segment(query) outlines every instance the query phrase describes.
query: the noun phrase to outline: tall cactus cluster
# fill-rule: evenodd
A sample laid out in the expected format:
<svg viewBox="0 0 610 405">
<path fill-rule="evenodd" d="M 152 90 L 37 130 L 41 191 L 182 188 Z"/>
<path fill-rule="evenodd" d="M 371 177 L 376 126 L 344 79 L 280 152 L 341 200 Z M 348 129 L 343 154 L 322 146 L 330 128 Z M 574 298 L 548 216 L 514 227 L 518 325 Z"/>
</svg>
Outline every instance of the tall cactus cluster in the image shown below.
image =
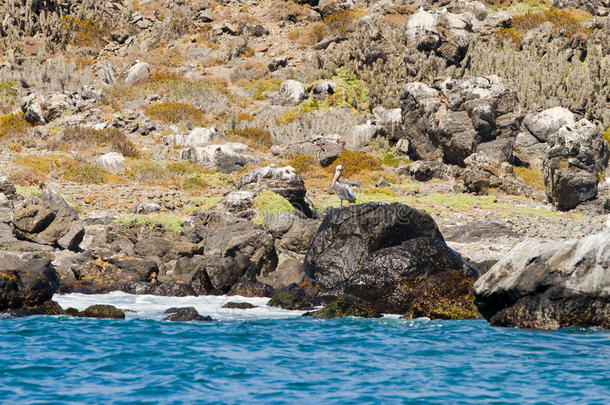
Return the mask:
<svg viewBox="0 0 610 405">
<path fill-rule="evenodd" d="M 110 19 L 110 14 L 106 12 L 104 2 L 93 0 L 0 0 L 0 38 L 6 38 L 10 40 L 17 40 L 26 36 L 40 35 L 44 37 L 49 45 L 65 45 L 69 38 L 70 32 L 64 29 L 65 18 L 92 21 L 105 21 Z"/>
<path fill-rule="evenodd" d="M 462 70 L 461 74 L 476 76 L 494 74 L 503 78 L 506 84 L 517 92 L 521 102 L 526 109 L 532 111 L 561 106 L 578 113 L 590 120 L 601 121 L 605 129 L 610 125 L 610 111 L 607 104 L 610 99 L 610 55 L 603 42 L 599 42 L 592 38 L 580 52 L 585 58 L 575 57 L 573 49 L 567 45 L 565 39 L 551 39 L 542 35 L 538 37 L 533 36 L 531 42 L 524 42 L 519 49 L 511 43 L 492 40 L 488 41 L 479 40 L 472 43 L 468 55 L 469 60 L 468 67 Z"/>
</svg>

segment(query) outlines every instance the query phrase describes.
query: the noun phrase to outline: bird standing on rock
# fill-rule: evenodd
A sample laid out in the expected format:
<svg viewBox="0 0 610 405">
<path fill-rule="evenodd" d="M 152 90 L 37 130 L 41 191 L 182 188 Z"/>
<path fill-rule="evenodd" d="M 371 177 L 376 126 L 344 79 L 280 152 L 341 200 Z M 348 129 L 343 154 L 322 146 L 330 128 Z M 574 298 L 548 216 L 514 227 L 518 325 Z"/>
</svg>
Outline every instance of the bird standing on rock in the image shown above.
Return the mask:
<svg viewBox="0 0 610 405">
<path fill-rule="evenodd" d="M 331 186 L 334 190 L 337 196 L 339 197 L 341 206 L 344 199 L 350 203 L 355 203 L 356 199 L 355 195 L 351 188 L 346 184 L 340 183 L 339 180 L 343 169 L 341 165 L 337 165 L 335 172 L 334 178 Z"/>
</svg>

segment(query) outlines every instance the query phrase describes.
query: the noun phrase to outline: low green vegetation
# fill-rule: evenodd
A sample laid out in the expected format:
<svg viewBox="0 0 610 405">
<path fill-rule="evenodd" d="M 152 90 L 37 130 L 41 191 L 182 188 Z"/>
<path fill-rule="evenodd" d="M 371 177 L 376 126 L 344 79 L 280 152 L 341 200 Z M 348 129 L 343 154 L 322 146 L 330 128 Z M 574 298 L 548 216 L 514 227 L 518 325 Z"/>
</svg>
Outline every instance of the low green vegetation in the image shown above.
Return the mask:
<svg viewBox="0 0 610 405">
<path fill-rule="evenodd" d="M 517 176 L 523 180 L 532 187 L 539 189 L 545 189 L 544 178 L 544 174 L 541 172 L 530 168 L 524 167 L 514 167 L 514 171 Z"/>
<path fill-rule="evenodd" d="M 63 175 L 63 180 L 84 184 L 101 184 L 107 182 L 107 177 L 109 174 L 105 169 L 83 162 L 79 162 L 67 168 Z"/>
<path fill-rule="evenodd" d="M 290 203 L 290 202 L 283 197 L 269 190 L 262 190 L 255 199 L 255 208 L 257 209 L 258 215 L 252 221 L 256 223 L 263 224 L 267 215 L 279 214 L 294 211 L 294 207 Z"/>
<path fill-rule="evenodd" d="M 400 190 L 405 190 L 409 187 L 417 188 L 415 184 L 409 185 L 393 186 L 389 189 L 383 188 L 375 188 L 362 190 L 354 189 L 357 198 L 356 203 L 377 202 L 398 202 L 408 204 L 416 208 L 423 209 L 432 213 L 439 213 L 448 214 L 452 212 L 461 213 L 476 208 L 492 212 L 506 217 L 516 213 L 533 217 L 539 216 L 546 217 L 551 217 L 559 215 L 557 212 L 542 208 L 531 207 L 523 204 L 529 201 L 524 197 L 516 197 L 501 202 L 494 196 L 482 196 L 460 193 L 453 194 L 435 193 L 424 195 L 403 195 Z M 315 206 L 320 212 L 329 207 L 337 207 L 341 203 L 335 194 L 319 193 L 313 200 Z"/>
<path fill-rule="evenodd" d="M 0 114 L 4 114 L 8 113 L 14 109 L 17 105 L 18 99 L 18 93 L 16 89 L 18 83 L 14 81 L 0 81 Z"/>
<path fill-rule="evenodd" d="M 123 225 L 129 227 L 148 226 L 152 227 L 160 224 L 170 231 L 178 233 L 182 232 L 183 222 L 183 218 L 177 215 L 169 214 L 141 215 L 143 214 L 133 214 L 120 217 L 117 221 Z"/>
<path fill-rule="evenodd" d="M 305 111 L 320 110 L 327 111 L 331 108 L 338 107 L 350 107 L 359 111 L 365 111 L 369 109 L 369 92 L 368 87 L 350 70 L 342 67 L 337 69 L 336 73 L 331 79 L 336 85 L 334 94 L 330 94 L 323 100 L 319 100 L 311 96 L 300 104 L 301 109 Z"/>
<path fill-rule="evenodd" d="M 22 119 L 22 113 L 21 112 L 17 113 L 11 113 L 3 115 L 0 115 L 0 139 L 10 136 L 13 137 L 19 137 L 25 135 L 30 127 L 30 126 L 26 121 Z"/>
<path fill-rule="evenodd" d="M 129 179 L 146 184 L 168 186 L 175 186 L 184 189 L 199 190 L 213 187 L 230 185 L 233 181 L 230 176 L 225 174 L 204 168 L 200 166 L 183 161 L 172 162 L 164 161 L 156 161 L 140 159 L 131 159 L 126 161 L 126 175 Z"/>
<path fill-rule="evenodd" d="M 37 186 L 29 186 L 15 185 L 16 193 L 24 197 L 37 196 L 41 195 L 41 189 Z"/>
</svg>

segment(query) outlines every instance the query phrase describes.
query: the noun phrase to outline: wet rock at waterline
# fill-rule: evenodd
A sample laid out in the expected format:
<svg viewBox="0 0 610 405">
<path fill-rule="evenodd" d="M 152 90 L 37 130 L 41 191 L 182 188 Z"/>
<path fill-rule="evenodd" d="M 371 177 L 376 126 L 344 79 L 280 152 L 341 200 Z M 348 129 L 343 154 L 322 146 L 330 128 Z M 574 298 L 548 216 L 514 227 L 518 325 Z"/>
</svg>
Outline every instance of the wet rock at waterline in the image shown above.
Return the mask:
<svg viewBox="0 0 610 405">
<path fill-rule="evenodd" d="M 610 232 L 606 232 L 589 236 L 577 241 L 565 242 L 536 239 L 528 239 L 517 245 L 491 269 L 477 281 L 474 287 L 475 302 L 481 314 L 494 326 L 503 326 L 542 329 L 555 329 L 572 326 L 580 326 L 585 327 L 598 326 L 610 329 L 610 245 Z"/>
<path fill-rule="evenodd" d="M 214 320 L 209 316 L 204 316 L 200 315 L 194 307 L 187 307 L 183 308 L 170 308 L 164 312 L 170 315 L 163 319 L 166 321 L 179 322 L 188 322 L 193 321 L 206 322 L 210 322 Z"/>
</svg>

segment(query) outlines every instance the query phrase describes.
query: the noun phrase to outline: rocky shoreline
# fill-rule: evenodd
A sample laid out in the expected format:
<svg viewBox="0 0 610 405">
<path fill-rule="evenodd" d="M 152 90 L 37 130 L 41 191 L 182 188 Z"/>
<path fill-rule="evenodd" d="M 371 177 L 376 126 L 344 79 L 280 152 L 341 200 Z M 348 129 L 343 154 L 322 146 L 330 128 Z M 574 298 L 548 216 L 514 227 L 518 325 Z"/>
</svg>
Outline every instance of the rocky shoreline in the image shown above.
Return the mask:
<svg viewBox="0 0 610 405">
<path fill-rule="evenodd" d="M 53 294 L 74 292 L 93 294 L 115 291 L 170 296 L 217 295 L 270 296 L 269 305 L 294 310 L 312 310 L 320 305 L 325 308 L 305 315 L 324 318 L 348 316 L 379 317 L 383 313 L 400 315 L 406 318 L 461 319 L 484 317 L 493 325 L 548 329 L 570 326 L 598 326 L 610 328 L 607 253 L 610 236 L 605 232 L 576 241 L 561 242 L 539 239 L 529 239 L 519 243 L 495 263 L 468 263 L 448 245 L 433 218 L 425 212 L 400 203 L 363 203 L 341 208 L 330 208 L 317 219 L 308 219 L 303 213 L 267 215 L 262 226 L 231 212 L 214 209 L 194 213 L 179 234 L 160 226 L 125 226 L 113 222 L 86 226 L 79 216 L 50 185 L 37 197 L 22 199 L 10 193 L 11 186 L 5 179 L 2 184 L 13 199 L 14 208 L 1 208 L 4 212 L 0 310 L 14 317 L 41 314 L 120 318 L 125 316 L 120 310 L 96 305 L 82 312 L 62 308 L 52 300 Z M 481 223 L 463 228 L 448 229 L 450 237 L 459 242 L 503 237 L 516 241 L 520 237 L 500 224 Z M 211 320 L 187 308 L 174 311 L 168 320 Z"/>
<path fill-rule="evenodd" d="M 23 2 L 8 0 L 0 15 L 0 91 L 0 311 L 16 317 L 39 314 L 122 318 L 120 310 L 96 306 L 80 312 L 52 302 L 53 294 L 121 292 L 165 296 L 223 295 L 270 298 L 268 305 L 305 312 L 313 318 L 391 314 L 407 318 L 456 319 L 485 318 L 494 326 L 552 329 L 573 326 L 610 328 L 610 273 L 606 255 L 610 206 L 610 88 L 609 3 L 605 1 L 478 1 L 446 0 L 388 1 L 286 0 L 283 6 L 252 0 L 240 4 L 195 0 L 168 4 L 155 0 L 143 2 Z M 357 202 L 344 208 L 329 186 L 336 166 L 344 167 L 344 183 L 353 189 Z M 212 320 L 189 307 L 172 309 L 167 320 Z"/>
</svg>

